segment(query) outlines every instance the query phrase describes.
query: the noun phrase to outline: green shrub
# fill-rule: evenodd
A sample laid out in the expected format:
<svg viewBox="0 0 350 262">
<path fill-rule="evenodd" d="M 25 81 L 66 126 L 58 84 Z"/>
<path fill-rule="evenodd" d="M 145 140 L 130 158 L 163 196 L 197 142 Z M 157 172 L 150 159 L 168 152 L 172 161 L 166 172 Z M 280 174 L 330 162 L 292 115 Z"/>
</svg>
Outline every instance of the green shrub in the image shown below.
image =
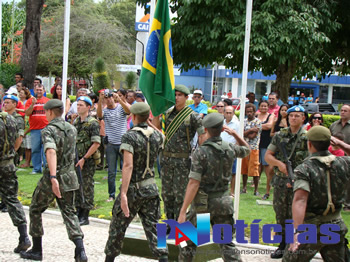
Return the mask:
<svg viewBox="0 0 350 262">
<path fill-rule="evenodd" d="M 15 64 L 9 64 L 5 63 L 0 65 L 0 84 L 2 84 L 4 86 L 5 90 L 9 88 L 11 86 L 15 85 L 15 74 L 21 72 L 21 69 L 19 65 Z"/>
<path fill-rule="evenodd" d="M 329 128 L 331 124 L 340 119 L 340 116 L 338 115 L 327 115 L 323 114 L 322 117 L 323 115 L 323 123 L 325 127 Z"/>
</svg>

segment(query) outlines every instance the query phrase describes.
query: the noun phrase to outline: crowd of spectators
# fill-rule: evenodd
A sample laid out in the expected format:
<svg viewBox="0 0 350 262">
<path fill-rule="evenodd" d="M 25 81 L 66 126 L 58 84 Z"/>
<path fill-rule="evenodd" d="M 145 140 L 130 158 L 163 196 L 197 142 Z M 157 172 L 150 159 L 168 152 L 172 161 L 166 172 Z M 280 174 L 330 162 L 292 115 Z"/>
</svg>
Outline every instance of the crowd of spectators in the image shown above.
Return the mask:
<svg viewBox="0 0 350 262">
<path fill-rule="evenodd" d="M 265 201 L 270 195 L 270 183 L 273 176 L 273 169 L 265 160 L 265 154 L 272 137 L 283 128 L 289 126 L 287 111 L 292 105 L 315 102 L 311 94 L 306 98 L 302 92 L 297 98 L 294 94 L 289 96 L 288 103 L 279 105 L 278 95 L 272 92 L 259 101 L 255 99 L 255 94 L 250 92 L 247 96 L 244 126 L 240 127 L 238 118 L 235 114 L 235 109 L 232 105 L 232 93 L 230 92 L 222 97 L 223 99 L 217 103 L 216 110 L 225 116 L 224 130 L 221 135 L 222 139 L 229 142 L 235 143 L 234 137 L 230 135 L 231 130 L 238 131 L 243 128 L 244 137 L 250 146 L 251 152 L 249 156 L 243 159 L 242 164 L 243 186 L 241 193 L 247 193 L 248 176 L 253 178 L 254 195 L 261 196 L 258 189 L 260 176 L 264 172 L 267 177 L 267 184 L 265 193 L 262 197 Z M 108 169 L 108 201 L 113 201 L 115 197 L 115 179 L 118 168 L 122 171 L 123 165 L 122 157 L 119 151 L 122 135 L 133 126 L 130 116 L 130 106 L 135 103 L 145 101 L 145 97 L 140 93 L 134 91 L 116 90 L 108 90 L 97 95 L 87 89 L 86 81 L 81 80 L 75 97 L 89 96 L 93 103 L 89 114 L 98 119 L 100 126 L 100 135 L 103 142 L 100 146 L 101 162 L 96 169 Z M 7 90 L 0 84 L 0 96 L 3 97 L 7 94 L 17 96 L 18 100 L 15 111 L 23 116 L 25 124 L 24 136 L 20 152 L 21 159 L 25 160 L 19 167 L 29 167 L 33 165 L 32 174 L 41 173 L 46 161 L 42 146 L 41 135 L 41 130 L 48 124 L 43 107 L 49 99 L 45 95 L 45 89 L 40 78 L 36 78 L 33 83 L 34 89 L 28 89 L 26 84 L 23 80 L 22 74 L 15 74 L 16 83 Z M 340 115 L 341 119 L 332 124 L 330 129 L 334 137 L 350 145 L 350 106 L 345 104 L 341 109 Z M 208 114 L 208 106 L 202 102 L 203 96 L 202 90 L 195 90 L 192 96 L 194 103 L 189 106 L 203 118 Z M 72 123 L 77 116 L 77 102 L 71 103 L 70 99 L 66 97 L 65 110 L 66 120 Z M 324 121 L 322 113 L 314 112 L 302 128 L 308 131 L 314 126 L 323 125 Z M 54 85 L 50 89 L 53 98 L 62 99 L 62 91 L 61 78 L 56 76 Z M 333 145 L 329 147 L 329 151 L 337 156 L 341 156 L 345 153 L 338 147 Z M 232 169 L 231 195 L 234 196 L 236 161 Z M 350 190 L 349 190 L 346 209 L 350 210 Z M 0 109 L 4 110 L 2 101 L 0 102 Z M 158 161 L 158 170 L 161 174 L 161 169 Z M 191 142 L 193 147 L 199 146 L 195 143 Z"/>
</svg>

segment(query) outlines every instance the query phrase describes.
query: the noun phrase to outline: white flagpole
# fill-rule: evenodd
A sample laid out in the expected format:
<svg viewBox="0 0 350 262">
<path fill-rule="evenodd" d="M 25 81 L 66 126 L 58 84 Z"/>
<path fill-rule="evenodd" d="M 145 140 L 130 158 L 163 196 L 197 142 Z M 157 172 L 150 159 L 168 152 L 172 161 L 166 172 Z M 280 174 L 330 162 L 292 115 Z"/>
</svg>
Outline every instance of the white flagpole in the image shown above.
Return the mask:
<svg viewBox="0 0 350 262">
<path fill-rule="evenodd" d="M 249 57 L 250 35 L 251 28 L 252 8 L 253 0 L 247 0 L 246 7 L 246 20 L 245 35 L 244 52 L 242 81 L 241 98 L 240 96 L 241 101 L 240 112 L 240 129 L 239 136 L 243 137 L 244 128 L 245 110 L 245 98 L 247 87 L 247 79 L 248 69 Z M 240 189 L 241 169 L 242 159 L 238 157 L 237 162 L 237 167 L 235 187 L 234 213 L 234 219 L 237 220 L 239 213 Z"/>
<path fill-rule="evenodd" d="M 66 100 L 67 92 L 67 81 L 68 61 L 69 41 L 70 20 L 70 10 L 71 0 L 66 0 L 65 6 L 65 10 L 64 31 L 64 41 L 63 58 L 63 62 L 62 83 L 62 100 L 64 107 L 64 113 L 65 111 Z M 63 118 L 65 117 L 65 114 L 62 114 Z"/>
</svg>

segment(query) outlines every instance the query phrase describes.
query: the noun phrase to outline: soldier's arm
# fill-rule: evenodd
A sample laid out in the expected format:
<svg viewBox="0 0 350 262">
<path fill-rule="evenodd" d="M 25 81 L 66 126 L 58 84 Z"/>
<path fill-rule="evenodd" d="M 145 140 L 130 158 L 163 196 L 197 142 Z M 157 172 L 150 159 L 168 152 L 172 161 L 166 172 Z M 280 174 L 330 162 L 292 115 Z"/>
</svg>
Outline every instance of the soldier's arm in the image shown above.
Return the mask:
<svg viewBox="0 0 350 262">
<path fill-rule="evenodd" d="M 159 130 L 161 130 L 160 117 L 161 116 L 154 116 L 152 122 L 153 125 Z"/>
<path fill-rule="evenodd" d="M 269 165 L 278 167 L 279 170 L 285 174 L 288 175 L 287 168 L 286 169 L 286 164 L 279 160 L 275 157 L 275 153 L 269 149 L 267 149 L 265 156 L 265 160 Z"/>
<path fill-rule="evenodd" d="M 18 129 L 18 136 L 15 142 L 15 146 L 14 147 L 15 151 L 19 151 L 18 150 L 20 147 L 22 143 L 24 135 L 24 130 L 25 126 L 23 118 L 16 118 L 17 125 Z"/>
<path fill-rule="evenodd" d="M 87 152 L 84 157 L 87 158 L 88 158 L 94 154 L 99 147 L 101 143 L 101 138 L 99 134 L 100 134 L 100 127 L 98 122 L 97 121 L 93 121 L 91 125 L 91 140 L 92 144 Z"/>
<path fill-rule="evenodd" d="M 122 180 L 122 184 L 120 192 L 121 192 L 121 208 L 123 212 L 126 217 L 129 217 L 128 201 L 127 197 L 127 193 L 129 186 L 132 174 L 133 166 L 133 153 L 130 152 L 126 150 L 123 150 L 123 161 Z"/>
<path fill-rule="evenodd" d="M 19 149 L 21 145 L 23 140 L 23 136 L 18 136 L 18 137 L 15 141 L 15 146 L 14 147 L 15 151 L 19 151 L 17 150 Z"/>
<path fill-rule="evenodd" d="M 186 192 L 183 204 L 179 214 L 178 222 L 181 223 L 185 222 L 186 218 L 186 213 L 187 209 L 192 202 L 196 195 L 198 191 L 200 185 L 200 181 L 196 180 L 197 179 L 190 178 L 186 190 Z"/>
<path fill-rule="evenodd" d="M 331 139 L 331 144 L 335 146 L 339 146 L 347 155 L 350 155 L 350 145 L 332 136 Z"/>
<path fill-rule="evenodd" d="M 104 92 L 100 92 L 99 94 L 99 98 L 97 110 L 97 117 L 101 119 L 103 118 L 102 103 L 102 102 L 104 98 Z"/>
<path fill-rule="evenodd" d="M 57 159 L 56 150 L 51 148 L 49 148 L 45 151 L 48 167 L 49 167 L 50 175 L 50 179 L 52 186 L 52 190 L 54 194 L 55 194 L 57 198 L 61 198 L 61 192 L 60 194 L 59 184 L 57 178 L 54 177 L 56 177 L 57 169 Z"/>
<path fill-rule="evenodd" d="M 294 191 L 294 196 L 292 206 L 292 216 L 294 223 L 294 228 L 297 229 L 299 225 L 303 224 L 305 216 L 306 209 L 309 192 L 306 191 L 302 189 L 296 189 L 298 190 Z M 291 244 L 290 249 L 292 251 L 296 251 L 298 248 L 300 244 L 297 240 L 297 235 L 299 234 L 295 234 L 294 237 L 295 242 Z"/>
</svg>

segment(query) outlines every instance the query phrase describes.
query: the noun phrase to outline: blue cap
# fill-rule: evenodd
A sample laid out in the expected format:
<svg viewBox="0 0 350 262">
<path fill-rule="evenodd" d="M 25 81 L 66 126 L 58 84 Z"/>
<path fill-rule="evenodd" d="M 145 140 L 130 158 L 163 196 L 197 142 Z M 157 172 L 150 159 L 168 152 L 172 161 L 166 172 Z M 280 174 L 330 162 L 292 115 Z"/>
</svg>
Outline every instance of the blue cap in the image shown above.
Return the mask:
<svg viewBox="0 0 350 262">
<path fill-rule="evenodd" d="M 19 98 L 13 95 L 6 95 L 2 98 L 5 100 L 6 99 L 10 99 L 16 101 L 18 103 L 19 102 Z"/>
<path fill-rule="evenodd" d="M 92 101 L 89 97 L 85 96 L 81 96 L 76 100 L 79 101 L 81 100 L 87 103 L 91 106 L 93 105 Z"/>
<path fill-rule="evenodd" d="M 298 105 L 294 106 L 288 109 L 287 112 L 288 114 L 294 112 L 299 112 L 304 113 L 305 111 L 305 110 L 302 106 Z"/>
</svg>

